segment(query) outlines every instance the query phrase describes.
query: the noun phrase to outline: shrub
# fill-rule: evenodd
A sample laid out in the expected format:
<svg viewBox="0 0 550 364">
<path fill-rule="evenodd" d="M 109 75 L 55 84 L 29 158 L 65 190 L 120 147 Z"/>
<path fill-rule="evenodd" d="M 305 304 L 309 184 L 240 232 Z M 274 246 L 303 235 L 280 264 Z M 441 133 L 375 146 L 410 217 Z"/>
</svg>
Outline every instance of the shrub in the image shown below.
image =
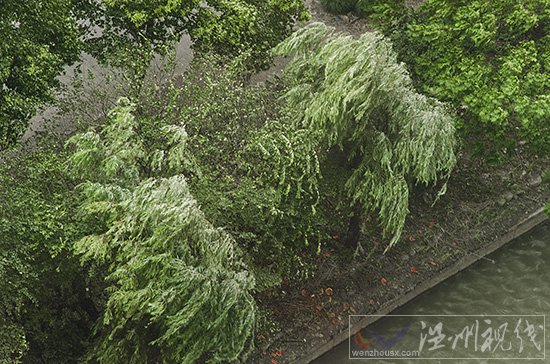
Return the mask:
<svg viewBox="0 0 550 364">
<path fill-rule="evenodd" d="M 370 23 L 384 30 L 386 30 L 390 28 L 392 24 L 406 14 L 407 10 L 404 0 L 358 0 L 356 6 L 357 13 L 361 16 L 369 18 Z"/>
<path fill-rule="evenodd" d="M 386 30 L 392 26 L 390 25 L 406 13 L 406 8 L 404 0 L 321 0 L 321 4 L 326 11 L 335 14 L 344 14 L 352 12 L 362 17 L 368 17 L 371 24 Z"/>
<path fill-rule="evenodd" d="M 405 6 L 404 1 L 400 0 L 358 0 L 356 6 L 357 11 L 360 15 L 367 16 L 374 14 L 381 14 L 391 12 L 397 13 L 399 9 L 400 10 Z"/>
</svg>

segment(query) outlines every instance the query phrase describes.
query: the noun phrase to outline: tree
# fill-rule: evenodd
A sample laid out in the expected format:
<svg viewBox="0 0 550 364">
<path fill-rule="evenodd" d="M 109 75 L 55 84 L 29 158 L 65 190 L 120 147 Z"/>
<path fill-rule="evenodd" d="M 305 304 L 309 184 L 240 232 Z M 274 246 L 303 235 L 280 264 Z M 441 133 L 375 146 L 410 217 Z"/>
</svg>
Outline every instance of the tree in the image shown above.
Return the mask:
<svg viewBox="0 0 550 364">
<path fill-rule="evenodd" d="M 258 289 L 266 289 L 278 284 L 282 277 L 306 273 L 318 247 L 319 230 L 323 225 L 323 220 L 316 210 L 319 199 L 317 180 L 319 176 L 319 165 L 315 154 L 305 147 L 307 139 L 307 131 L 294 129 L 281 109 L 280 90 L 269 87 L 250 85 L 243 76 L 243 67 L 239 60 L 225 61 L 215 57 L 201 57 L 196 60 L 177 89 L 176 112 L 171 116 L 164 116 L 164 122 L 184 120 L 189 137 L 188 146 L 197 163 L 200 173 L 188 173 L 188 179 L 193 196 L 200 202 L 201 208 L 212 223 L 227 229 L 246 253 L 250 269 L 254 271 Z M 160 105 L 167 105 L 171 102 L 166 98 Z M 146 112 L 150 115 L 158 112 Z"/>
<path fill-rule="evenodd" d="M 154 1 L 132 0 L 91 0 L 83 1 L 67 0 L 25 1 L 5 0 L 0 6 L 0 11 L 3 15 L 0 21 L 0 103 L 0 149 L 4 149 L 16 143 L 27 127 L 28 121 L 35 113 L 38 107 L 52 100 L 53 93 L 59 85 L 57 78 L 64 66 L 78 60 L 82 47 L 101 60 L 119 66 L 132 69 L 138 78 L 142 76 L 155 53 L 164 53 L 185 33 L 190 35 L 196 51 L 200 53 L 214 51 L 228 56 L 247 55 L 246 61 L 249 68 L 263 67 L 269 63 L 269 50 L 291 32 L 296 21 L 308 18 L 302 0 L 283 1 L 279 0 L 217 0 L 206 3 L 198 0 L 158 0 Z"/>
<path fill-rule="evenodd" d="M 56 77 L 60 74 L 64 65 L 78 60 L 80 47 L 79 34 L 72 11 L 73 0 L 26 1 L 6 0 L 0 4 L 0 40 L 0 129 L 0 149 L 4 149 L 14 144 L 26 129 L 27 122 L 41 104 L 52 100 L 52 91 L 58 84 Z"/>
<path fill-rule="evenodd" d="M 522 139 L 544 152 L 550 151 L 550 75 L 550 36 L 548 32 L 550 25 L 550 0 L 519 1 L 515 0 L 428 0 L 408 22 L 403 32 L 397 34 L 401 56 L 408 65 L 418 87 L 424 92 L 443 101 L 451 102 L 463 116 L 464 121 L 457 125 L 467 139 L 486 141 L 497 151 L 509 148 Z M 488 154 L 485 146 L 483 153 Z"/>
<path fill-rule="evenodd" d="M 109 123 L 99 132 L 90 131 L 73 137 L 68 141 L 77 147 L 70 161 L 73 171 L 85 181 L 81 186 L 84 199 L 81 207 L 89 214 L 100 217 L 107 227 L 104 232 L 84 237 L 75 247 L 85 261 L 106 266 L 108 273 L 107 278 L 112 284 L 101 324 L 101 338 L 92 356 L 102 363 L 141 363 L 158 361 L 192 363 L 200 359 L 215 363 L 234 360 L 240 355 L 251 335 L 255 319 L 255 303 L 250 291 L 254 288 L 254 279 L 248 272 L 233 238 L 223 230 L 215 227 L 207 220 L 192 195 L 182 171 L 193 170 L 193 157 L 187 149 L 188 134 L 182 125 L 156 124 L 152 119 L 148 129 L 143 119 L 139 120 L 134 117 L 135 106 L 125 99 L 110 114 Z M 160 126 L 157 143 L 146 136 Z"/>
<path fill-rule="evenodd" d="M 345 185 L 348 194 L 354 202 L 362 206 L 363 211 L 377 211 L 383 232 L 393 234 L 388 249 L 398 241 L 408 212 L 408 197 L 411 183 L 434 183 L 443 175 L 448 175 L 456 162 L 453 118 L 444 105 L 416 92 L 404 65 L 398 62 L 390 42 L 377 33 L 365 33 L 358 39 L 337 33 L 333 29 L 321 23 L 315 23 L 296 32 L 277 47 L 276 52 L 281 55 L 294 55 L 285 72 L 289 86 L 284 97 L 288 108 L 294 116 L 293 122 L 297 129 L 307 129 L 312 152 L 325 159 L 330 150 L 338 147 L 347 156 L 351 173 Z"/>
<path fill-rule="evenodd" d="M 162 53 L 171 42 L 178 39 L 185 33 L 190 35 L 196 49 L 202 53 L 210 51 L 233 56 L 246 52 L 250 54 L 249 60 L 254 65 L 265 65 L 269 59 L 268 51 L 290 33 L 296 21 L 308 18 L 306 8 L 301 0 L 284 1 L 280 0 L 215 0 L 206 2 L 198 0 L 157 0 L 153 1 L 133 0 L 89 0 L 85 5 L 80 5 L 82 17 L 92 20 L 92 28 L 103 29 L 97 35 L 88 39 L 93 53 L 105 59 L 116 57 L 132 62 L 132 56 L 139 52 L 145 54 L 155 52 Z"/>
<path fill-rule="evenodd" d="M 39 362 L 74 363 L 83 354 L 97 313 L 87 288 L 86 277 L 72 251 L 72 242 L 92 232 L 94 227 L 93 223 L 75 213 L 79 194 L 74 192 L 74 185 L 65 168 L 67 154 L 54 148 L 41 146 L 37 151 L 15 151 L 3 155 L 4 159 L 0 165 L 0 292 L 0 363 Z"/>
</svg>

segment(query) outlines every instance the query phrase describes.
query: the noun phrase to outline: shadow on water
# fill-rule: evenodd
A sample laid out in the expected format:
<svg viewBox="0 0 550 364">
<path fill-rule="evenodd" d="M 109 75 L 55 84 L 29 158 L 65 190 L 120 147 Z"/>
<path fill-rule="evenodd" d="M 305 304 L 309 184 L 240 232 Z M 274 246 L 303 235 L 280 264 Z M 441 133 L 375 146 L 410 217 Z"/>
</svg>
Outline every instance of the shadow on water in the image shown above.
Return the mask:
<svg viewBox="0 0 550 364">
<path fill-rule="evenodd" d="M 543 336 L 542 326 L 544 322 L 542 317 L 532 317 L 533 320 L 540 320 L 539 333 L 535 340 L 541 348 L 538 352 L 535 346 L 527 347 L 519 354 L 519 340 L 516 336 L 523 335 L 525 341 L 521 344 L 529 344 L 528 333 L 523 326 L 518 326 L 517 321 L 522 318 L 521 325 L 525 325 L 526 315 L 544 315 L 550 312 L 550 222 L 547 221 L 488 256 L 490 260 L 483 259 L 416 298 L 404 306 L 395 311 L 390 315 L 426 315 L 421 318 L 401 317 L 385 318 L 375 323 L 351 338 L 351 344 L 347 340 L 311 363 L 315 364 L 366 363 L 380 364 L 459 363 L 495 363 L 499 360 L 475 359 L 463 360 L 450 358 L 445 360 L 437 359 L 437 355 L 427 351 L 429 347 L 427 341 L 420 356 L 436 359 L 350 359 L 350 346 L 355 349 L 364 339 L 365 347 L 369 347 L 369 340 L 380 350 L 399 347 L 395 343 L 409 330 L 409 337 L 413 330 L 407 327 L 411 322 L 419 328 L 414 336 L 403 341 L 414 341 L 415 348 L 419 348 L 420 336 L 418 332 L 429 333 L 429 328 L 433 328 L 437 320 L 448 326 L 465 327 L 457 321 L 472 326 L 476 319 L 483 323 L 487 318 L 494 321 L 486 327 L 494 327 L 493 337 L 496 337 L 497 329 L 502 324 L 508 321 L 507 331 L 502 330 L 503 344 L 498 350 L 512 348 L 500 355 L 515 357 L 516 359 L 502 361 L 509 363 L 542 363 L 550 362 L 549 358 L 534 360 L 521 360 L 516 358 L 534 357 L 542 357 L 545 347 L 550 347 L 549 339 L 550 335 Z M 472 338 L 469 349 L 464 349 L 464 340 L 451 353 L 454 358 L 487 357 L 472 352 L 474 345 Z M 430 319 L 428 315 L 439 315 L 433 325 L 427 325 L 425 330 L 420 330 L 421 320 Z M 481 337 L 483 330 L 478 331 L 480 344 L 485 342 L 486 337 Z M 451 350 L 452 339 L 448 336 L 447 350 Z M 463 315 L 496 315 L 483 318 Z M 492 348 L 494 348 L 497 341 L 493 341 Z M 455 317 L 441 315 L 461 315 Z"/>
</svg>

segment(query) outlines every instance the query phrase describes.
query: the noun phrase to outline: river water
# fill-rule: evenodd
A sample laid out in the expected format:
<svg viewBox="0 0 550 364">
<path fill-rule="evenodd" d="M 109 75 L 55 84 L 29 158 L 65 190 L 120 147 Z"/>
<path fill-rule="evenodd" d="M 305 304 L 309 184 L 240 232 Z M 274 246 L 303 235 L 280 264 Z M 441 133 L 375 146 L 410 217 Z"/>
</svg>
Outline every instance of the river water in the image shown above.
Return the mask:
<svg viewBox="0 0 550 364">
<path fill-rule="evenodd" d="M 314 364 L 367 363 L 401 364 L 440 363 L 550 363 L 550 353 L 545 351 L 550 351 L 550 334 L 544 335 L 545 318 L 540 316 L 550 313 L 550 222 L 547 221 L 495 252 L 416 298 L 387 317 L 378 321 L 313 362 Z M 349 359 L 351 350 L 361 349 L 394 350 L 419 349 L 422 339 L 424 343 L 419 355 L 422 359 L 385 359 L 375 358 Z M 508 360 L 490 360 L 486 358 L 508 358 Z M 418 316 L 396 316 L 392 315 L 422 315 Z M 445 345 L 444 349 L 435 345 Z M 521 358 L 539 358 L 537 360 Z M 470 330 L 462 331 L 467 326 Z M 467 360 L 463 358 L 478 358 Z M 465 347 L 468 340 L 469 346 Z"/>
</svg>

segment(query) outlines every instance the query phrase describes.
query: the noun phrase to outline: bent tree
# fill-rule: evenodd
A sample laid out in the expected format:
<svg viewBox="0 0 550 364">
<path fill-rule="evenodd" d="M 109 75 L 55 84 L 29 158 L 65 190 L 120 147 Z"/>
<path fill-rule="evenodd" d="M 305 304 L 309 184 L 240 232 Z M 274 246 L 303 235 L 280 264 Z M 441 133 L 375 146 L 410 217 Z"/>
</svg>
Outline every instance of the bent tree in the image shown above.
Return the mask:
<svg viewBox="0 0 550 364">
<path fill-rule="evenodd" d="M 160 127 L 159 142 L 152 145 L 145 142 L 146 128 L 141 120 L 134 117 L 134 106 L 125 99 L 112 111 L 108 125 L 101 132 L 92 131 L 74 136 L 69 142 L 77 147 L 70 161 L 74 173 L 85 181 L 81 186 L 83 197 L 82 210 L 101 219 L 105 226 L 103 234 L 89 235 L 76 244 L 76 251 L 81 254 L 83 260 L 105 267 L 108 273 L 107 278 L 111 285 L 100 325 L 100 339 L 92 355 L 101 363 L 141 363 L 162 361 L 178 363 L 192 363 L 206 359 L 211 363 L 235 360 L 243 350 L 251 334 L 255 320 L 255 303 L 251 294 L 255 279 L 249 274 L 232 237 L 224 231 L 213 226 L 205 217 L 191 193 L 182 171 L 191 162 L 186 145 L 188 135 L 182 126 L 170 125 Z M 164 147 L 159 149 L 161 139 Z"/>
<path fill-rule="evenodd" d="M 296 32 L 275 49 L 278 55 L 294 55 L 285 72 L 289 86 L 284 97 L 297 127 L 309 130 L 311 150 L 326 159 L 330 150 L 336 147 L 342 150 L 347 156 L 352 171 L 344 187 L 354 203 L 358 204 L 364 213 L 376 211 L 384 233 L 393 235 L 387 249 L 398 241 L 407 216 L 410 185 L 416 183 L 428 184 L 437 182 L 440 177 L 448 175 L 456 162 L 455 151 L 456 142 L 453 118 L 442 103 L 416 92 L 405 66 L 397 61 L 390 42 L 377 33 L 367 32 L 357 39 L 336 32 L 322 23 L 315 23 Z"/>
</svg>

